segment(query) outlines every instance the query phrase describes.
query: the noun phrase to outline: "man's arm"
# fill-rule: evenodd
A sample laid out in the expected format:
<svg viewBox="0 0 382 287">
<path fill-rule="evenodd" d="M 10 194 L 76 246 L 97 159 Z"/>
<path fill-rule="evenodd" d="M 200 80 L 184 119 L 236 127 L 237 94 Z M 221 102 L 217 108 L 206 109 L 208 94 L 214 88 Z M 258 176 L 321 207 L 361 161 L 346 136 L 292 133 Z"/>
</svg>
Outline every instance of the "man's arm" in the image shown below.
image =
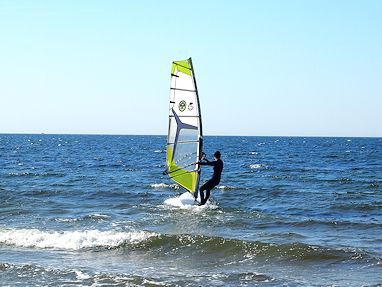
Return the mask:
<svg viewBox="0 0 382 287">
<path fill-rule="evenodd" d="M 207 162 L 199 161 L 198 164 L 203 165 L 215 166 L 215 162 L 213 161 L 209 161 L 209 160 L 205 158 L 204 160 Z"/>
</svg>

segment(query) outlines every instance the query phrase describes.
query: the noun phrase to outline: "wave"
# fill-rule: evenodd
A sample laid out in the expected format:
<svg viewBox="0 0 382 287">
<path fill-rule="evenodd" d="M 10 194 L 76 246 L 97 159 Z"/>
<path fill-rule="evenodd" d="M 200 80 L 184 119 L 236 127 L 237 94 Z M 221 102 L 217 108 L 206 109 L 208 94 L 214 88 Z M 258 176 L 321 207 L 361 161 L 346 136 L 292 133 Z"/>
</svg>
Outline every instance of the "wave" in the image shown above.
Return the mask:
<svg viewBox="0 0 382 287">
<path fill-rule="evenodd" d="M 341 204 L 335 204 L 330 207 L 332 209 L 336 210 L 349 211 L 353 210 L 362 211 L 370 211 L 377 210 L 377 211 L 382 209 L 382 202 L 376 202 L 374 203 L 361 203 L 355 204 L 357 203 L 345 204 L 347 203 Z"/>
<path fill-rule="evenodd" d="M 54 219 L 54 221 L 61 222 L 76 222 L 89 220 L 98 221 L 102 221 L 110 219 L 110 217 L 109 215 L 101 214 L 97 214 L 97 213 L 95 214 L 85 215 L 85 216 L 74 218 L 58 218 Z"/>
<path fill-rule="evenodd" d="M 378 265 L 382 265 L 382 259 L 360 250 L 348 249 L 338 249 L 306 244 L 298 242 L 285 244 L 280 244 L 257 241 L 249 241 L 208 236 L 181 234 L 183 235 L 161 234 L 145 231 L 133 231 L 125 232 L 90 230 L 78 231 L 43 231 L 35 229 L 1 229 L 0 234 L 0 244 L 26 248 L 56 249 L 63 250 L 104 249 L 117 249 L 142 250 L 156 252 L 162 256 L 172 256 L 176 253 L 190 253 L 194 255 L 222 257 L 238 256 L 244 260 L 252 260 L 261 258 L 286 261 L 321 261 L 342 262 L 365 261 Z"/>
<path fill-rule="evenodd" d="M 174 251 L 179 252 L 186 252 L 188 250 L 194 254 L 199 253 L 203 256 L 225 257 L 234 256 L 239 256 L 245 260 L 253 260 L 263 258 L 267 260 L 296 261 L 311 261 L 316 262 L 323 261 L 340 262 L 365 261 L 378 265 L 382 264 L 382 259 L 371 255 L 363 251 L 346 249 L 335 249 L 314 245 L 310 245 L 298 242 L 285 244 L 280 244 L 255 241 L 247 241 L 235 239 L 228 239 L 220 237 L 213 237 L 197 235 L 160 235 L 153 236 L 142 242 L 136 245 L 136 248 L 153 249 L 165 255 L 174 254 Z"/>
<path fill-rule="evenodd" d="M 340 183 L 342 184 L 351 183 L 354 181 L 350 178 L 346 177 L 339 177 L 341 178 L 330 179 L 326 179 L 326 178 L 318 180 L 322 182 L 333 183 Z"/>
<path fill-rule="evenodd" d="M 66 175 L 61 173 L 47 172 L 40 172 L 42 173 L 34 172 L 12 172 L 7 174 L 10 177 L 63 177 Z"/>
<path fill-rule="evenodd" d="M 316 225 L 323 225 L 335 227 L 337 228 L 342 227 L 354 227 L 366 229 L 375 228 L 381 228 L 382 224 L 374 222 L 357 222 L 353 220 L 352 221 L 348 220 L 334 220 L 336 219 L 330 220 L 331 219 L 325 220 L 318 220 L 310 219 L 308 220 L 299 221 L 293 222 L 288 222 L 289 225 L 300 227 L 309 227 L 313 228 Z M 280 222 L 278 222 L 278 224 L 283 224 Z"/>
<path fill-rule="evenodd" d="M 130 286 L 130 284 L 135 284 L 132 286 L 142 286 L 145 280 L 152 279 L 149 277 L 145 277 L 132 275 L 126 276 L 125 274 L 111 273 L 95 273 L 79 269 L 65 268 L 44 267 L 37 264 L 20 264 L 0 263 L 0 271 L 2 271 L 2 283 L 7 282 L 11 283 L 14 282 L 14 278 L 19 278 L 19 283 L 25 285 L 32 286 L 68 286 L 66 285 L 80 286 L 105 286 L 105 282 L 109 286 Z M 151 281 L 156 283 L 155 279 Z"/>
<path fill-rule="evenodd" d="M 62 268 L 45 267 L 35 264 L 18 264 L 0 263 L 0 271 L 2 271 L 2 283 L 8 286 L 8 283 L 14 282 L 14 278 L 19 278 L 18 282 L 25 285 L 42 286 L 59 286 L 66 285 L 85 286 L 170 286 L 216 286 L 217 281 L 222 284 L 228 284 L 228 286 L 236 286 L 238 282 L 246 285 L 255 282 L 267 283 L 277 280 L 266 274 L 255 272 L 243 272 L 232 270 L 233 271 L 215 273 L 211 272 L 208 273 L 204 272 L 199 275 L 187 276 L 187 270 L 176 274 L 172 274 L 171 278 L 158 276 L 153 276 L 149 274 L 142 275 L 134 274 L 113 272 L 109 273 L 103 272 L 93 272 L 88 270 L 60 267 Z"/>
<path fill-rule="evenodd" d="M 87 230 L 81 231 L 43 231 L 35 229 L 0 229 L 0 244 L 16 246 L 17 247 L 51 249 L 78 250 L 83 249 L 99 248 L 112 249 L 127 245 L 134 245 L 146 240 L 151 237 L 156 235 L 155 233 L 143 231 L 120 232 L 112 231 Z"/>
</svg>

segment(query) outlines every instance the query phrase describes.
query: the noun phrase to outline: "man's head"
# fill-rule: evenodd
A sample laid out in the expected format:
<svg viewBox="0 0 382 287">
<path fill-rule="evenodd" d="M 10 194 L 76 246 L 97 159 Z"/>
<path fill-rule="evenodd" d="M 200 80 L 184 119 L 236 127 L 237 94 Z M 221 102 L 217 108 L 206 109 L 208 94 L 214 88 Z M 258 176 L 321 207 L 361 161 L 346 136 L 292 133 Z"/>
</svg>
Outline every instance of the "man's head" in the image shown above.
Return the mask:
<svg viewBox="0 0 382 287">
<path fill-rule="evenodd" d="M 221 155 L 220 151 L 216 151 L 214 154 L 214 156 L 216 159 L 220 159 Z"/>
</svg>

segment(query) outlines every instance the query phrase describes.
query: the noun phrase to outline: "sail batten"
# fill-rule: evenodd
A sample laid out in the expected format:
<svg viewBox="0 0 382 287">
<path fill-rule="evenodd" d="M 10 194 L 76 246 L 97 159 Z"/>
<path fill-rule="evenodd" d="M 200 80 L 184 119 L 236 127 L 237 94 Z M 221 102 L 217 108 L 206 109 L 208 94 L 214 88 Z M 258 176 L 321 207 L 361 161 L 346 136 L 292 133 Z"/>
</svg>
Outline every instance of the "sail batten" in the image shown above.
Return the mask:
<svg viewBox="0 0 382 287">
<path fill-rule="evenodd" d="M 202 151 L 202 133 L 200 107 L 194 72 L 191 59 L 186 60 L 172 62 L 170 96 L 169 119 L 169 125 L 167 143 L 166 171 L 170 178 L 188 191 L 192 193 L 198 189 L 200 173 L 200 167 L 197 163 L 200 159 Z"/>
</svg>

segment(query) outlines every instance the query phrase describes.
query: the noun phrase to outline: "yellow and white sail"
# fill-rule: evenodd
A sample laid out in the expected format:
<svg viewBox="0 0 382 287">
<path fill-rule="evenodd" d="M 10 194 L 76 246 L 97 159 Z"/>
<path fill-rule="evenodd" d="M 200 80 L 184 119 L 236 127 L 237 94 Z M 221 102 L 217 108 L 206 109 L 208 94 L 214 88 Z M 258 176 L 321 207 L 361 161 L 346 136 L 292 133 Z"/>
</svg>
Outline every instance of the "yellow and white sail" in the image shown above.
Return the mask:
<svg viewBox="0 0 382 287">
<path fill-rule="evenodd" d="M 202 126 L 200 106 L 195 76 L 192 64 L 191 57 L 187 60 L 177 61 L 172 62 L 169 114 L 169 124 L 167 144 L 166 171 L 170 178 L 188 191 L 192 193 L 198 189 L 200 173 L 200 167 L 196 162 L 200 161 L 202 150 Z"/>
</svg>

